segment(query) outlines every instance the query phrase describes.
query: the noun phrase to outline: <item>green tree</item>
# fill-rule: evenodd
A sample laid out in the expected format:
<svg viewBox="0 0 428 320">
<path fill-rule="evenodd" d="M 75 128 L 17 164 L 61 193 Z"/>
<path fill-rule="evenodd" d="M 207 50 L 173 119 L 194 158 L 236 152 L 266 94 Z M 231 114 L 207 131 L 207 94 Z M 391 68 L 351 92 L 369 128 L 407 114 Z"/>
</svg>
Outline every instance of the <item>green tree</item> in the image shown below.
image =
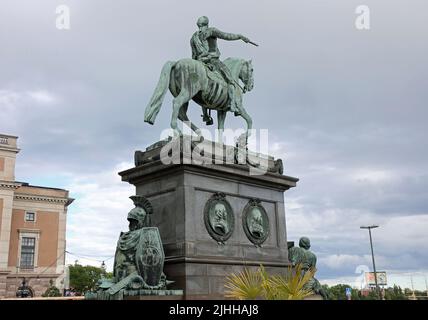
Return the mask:
<svg viewBox="0 0 428 320">
<path fill-rule="evenodd" d="M 400 287 L 396 285 L 395 284 L 393 288 L 387 288 L 385 291 L 385 299 L 388 300 L 407 300 L 407 298 L 401 287 Z"/>
<path fill-rule="evenodd" d="M 57 287 L 53 285 L 53 280 L 50 280 L 50 284 L 46 291 L 42 294 L 42 297 L 58 297 L 62 296 L 61 292 L 60 291 Z"/>
<path fill-rule="evenodd" d="M 352 289 L 351 296 L 351 300 L 361 300 L 361 298 L 360 291 L 357 289 Z"/>
<path fill-rule="evenodd" d="M 425 291 L 416 290 L 414 291 L 416 296 L 420 298 L 418 299 L 425 299 L 426 296 L 427 298 L 427 292 Z"/>
<path fill-rule="evenodd" d="M 69 267 L 70 281 L 70 287 L 74 289 L 78 294 L 83 294 L 88 291 L 92 291 L 96 288 L 98 280 L 103 276 L 104 278 L 107 274 L 105 270 L 101 268 L 92 266 L 83 266 L 79 264 L 76 264 Z"/>
<path fill-rule="evenodd" d="M 368 295 L 362 295 L 361 293 L 360 298 L 362 300 L 379 300 L 379 296 L 376 290 L 374 289 L 370 290 L 367 294 Z"/>
<path fill-rule="evenodd" d="M 404 294 L 408 297 L 412 296 L 413 294 L 413 290 L 408 288 L 405 288 L 404 290 Z"/>
<path fill-rule="evenodd" d="M 347 300 L 346 293 L 346 288 L 350 288 L 350 286 L 348 285 L 343 284 L 340 284 L 330 287 L 328 292 L 331 300 Z"/>
<path fill-rule="evenodd" d="M 394 285 L 394 287 L 390 287 L 385 289 L 384 300 L 407 300 L 408 296 L 405 294 L 410 295 L 414 292 L 407 288 L 403 290 L 400 286 Z M 330 287 L 327 285 L 322 286 L 329 296 L 330 300 L 346 300 L 346 288 L 351 286 L 344 284 L 340 284 Z M 364 293 L 362 290 L 352 289 L 351 300 L 378 300 L 379 298 L 377 292 L 373 289 L 369 291 Z M 415 290 L 415 294 L 417 293 Z"/>
<path fill-rule="evenodd" d="M 333 299 L 331 297 L 330 291 L 330 287 L 326 284 L 322 284 L 324 285 L 321 285 L 322 289 L 327 293 L 328 297 L 329 300 Z"/>
</svg>

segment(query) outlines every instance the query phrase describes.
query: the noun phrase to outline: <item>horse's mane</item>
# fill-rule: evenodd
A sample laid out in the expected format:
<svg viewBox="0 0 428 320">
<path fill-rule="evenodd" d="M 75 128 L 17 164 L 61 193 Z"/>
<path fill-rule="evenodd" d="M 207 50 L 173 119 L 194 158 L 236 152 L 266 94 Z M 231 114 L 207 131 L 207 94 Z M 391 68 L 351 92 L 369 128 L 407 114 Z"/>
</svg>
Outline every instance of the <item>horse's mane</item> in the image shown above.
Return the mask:
<svg viewBox="0 0 428 320">
<path fill-rule="evenodd" d="M 239 76 L 239 74 L 243 64 L 246 63 L 246 60 L 240 58 L 236 58 L 230 57 L 224 60 L 224 64 L 229 68 L 231 72 L 233 77 L 237 80 Z"/>
</svg>

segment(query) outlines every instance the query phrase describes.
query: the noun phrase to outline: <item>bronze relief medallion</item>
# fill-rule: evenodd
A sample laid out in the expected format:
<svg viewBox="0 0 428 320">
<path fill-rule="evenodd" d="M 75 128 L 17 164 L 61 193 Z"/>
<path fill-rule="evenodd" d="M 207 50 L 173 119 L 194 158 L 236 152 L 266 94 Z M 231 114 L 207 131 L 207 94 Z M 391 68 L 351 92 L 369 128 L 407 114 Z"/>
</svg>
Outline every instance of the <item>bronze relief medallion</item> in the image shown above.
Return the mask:
<svg viewBox="0 0 428 320">
<path fill-rule="evenodd" d="M 224 244 L 225 241 L 229 239 L 234 229 L 234 216 L 233 211 L 231 206 L 227 200 L 225 194 L 220 192 L 214 194 L 207 202 L 204 209 L 204 220 L 205 226 L 210 236 L 220 244 Z"/>
<path fill-rule="evenodd" d="M 257 246 L 261 246 L 265 241 L 268 237 L 270 232 L 268 215 L 267 214 L 259 199 L 251 199 L 245 207 L 243 213 L 242 218 L 242 222 L 245 234 L 250 241 Z"/>
</svg>

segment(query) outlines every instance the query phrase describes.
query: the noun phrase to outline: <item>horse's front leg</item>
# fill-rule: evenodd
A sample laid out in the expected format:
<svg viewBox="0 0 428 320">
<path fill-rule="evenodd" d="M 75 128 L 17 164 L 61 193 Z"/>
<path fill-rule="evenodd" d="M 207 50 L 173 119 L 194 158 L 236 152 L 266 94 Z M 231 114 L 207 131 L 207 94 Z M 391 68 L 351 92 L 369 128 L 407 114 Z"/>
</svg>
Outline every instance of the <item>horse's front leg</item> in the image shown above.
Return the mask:
<svg viewBox="0 0 428 320">
<path fill-rule="evenodd" d="M 188 104 L 190 103 L 186 102 L 181 108 L 179 112 L 178 118 L 183 122 L 190 126 L 190 127 L 197 135 L 200 143 L 201 142 L 202 142 L 204 138 L 203 137 L 200 128 L 197 127 L 194 123 L 190 121 L 187 115 Z"/>
<path fill-rule="evenodd" d="M 250 116 L 242 106 L 241 111 L 241 117 L 245 120 L 247 125 L 247 129 L 246 133 L 245 133 L 240 137 L 244 138 L 243 136 L 245 135 L 245 139 L 248 140 L 248 138 L 251 134 L 252 126 L 252 119 Z"/>
</svg>

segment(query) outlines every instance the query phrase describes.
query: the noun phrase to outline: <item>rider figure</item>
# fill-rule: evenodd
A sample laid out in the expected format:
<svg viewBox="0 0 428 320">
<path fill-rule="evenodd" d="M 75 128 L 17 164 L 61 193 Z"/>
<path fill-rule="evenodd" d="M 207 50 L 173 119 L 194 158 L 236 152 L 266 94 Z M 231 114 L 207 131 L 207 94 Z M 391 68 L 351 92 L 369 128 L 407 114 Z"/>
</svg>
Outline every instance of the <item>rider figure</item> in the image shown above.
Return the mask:
<svg viewBox="0 0 428 320">
<path fill-rule="evenodd" d="M 235 90 L 237 90 L 237 84 L 233 78 L 228 68 L 220 59 L 220 52 L 217 45 L 217 39 L 219 38 L 225 40 L 242 40 L 247 43 L 250 41 L 247 37 L 239 34 L 227 33 L 221 31 L 215 28 L 208 26 L 209 22 L 208 18 L 206 16 L 202 16 L 197 21 L 197 25 L 200 29 L 194 33 L 191 39 L 192 57 L 193 59 L 201 61 L 211 69 L 220 71 L 228 85 L 228 94 L 230 102 L 230 110 L 234 112 L 235 116 L 241 115 L 240 105 L 236 98 Z M 203 121 L 205 121 L 207 125 L 212 124 L 212 118 L 207 113 L 207 108 L 203 107 Z"/>
</svg>

